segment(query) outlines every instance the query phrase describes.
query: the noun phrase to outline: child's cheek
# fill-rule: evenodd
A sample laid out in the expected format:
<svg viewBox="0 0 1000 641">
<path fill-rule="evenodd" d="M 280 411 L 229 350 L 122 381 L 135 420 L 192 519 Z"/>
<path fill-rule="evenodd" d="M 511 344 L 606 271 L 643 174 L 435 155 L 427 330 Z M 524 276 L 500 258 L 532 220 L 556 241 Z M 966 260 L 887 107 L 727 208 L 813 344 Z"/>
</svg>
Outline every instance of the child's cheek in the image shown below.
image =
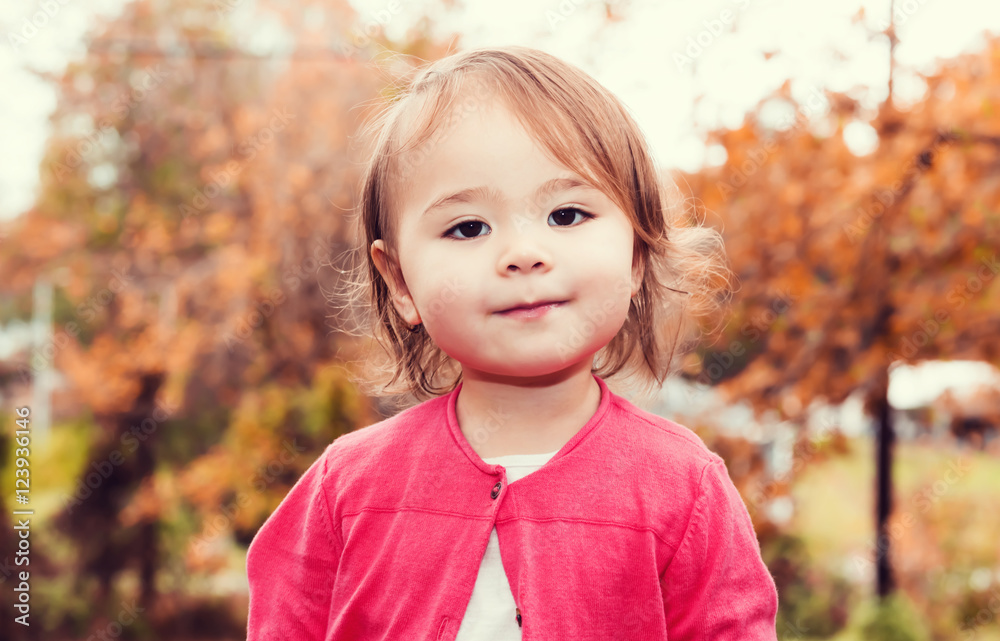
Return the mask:
<svg viewBox="0 0 1000 641">
<path fill-rule="evenodd" d="M 470 313 L 471 299 L 475 290 L 469 281 L 452 274 L 440 278 L 434 281 L 431 288 L 427 292 L 421 313 L 426 322 L 432 322 L 436 324 L 444 320 L 464 316 Z"/>
</svg>

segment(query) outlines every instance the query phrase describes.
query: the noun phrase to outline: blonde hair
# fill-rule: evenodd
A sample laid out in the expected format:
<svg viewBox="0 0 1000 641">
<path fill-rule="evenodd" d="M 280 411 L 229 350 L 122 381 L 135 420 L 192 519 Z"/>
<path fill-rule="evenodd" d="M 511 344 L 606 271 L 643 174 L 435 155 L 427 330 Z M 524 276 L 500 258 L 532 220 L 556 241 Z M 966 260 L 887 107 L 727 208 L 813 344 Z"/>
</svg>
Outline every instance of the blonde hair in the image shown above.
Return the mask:
<svg viewBox="0 0 1000 641">
<path fill-rule="evenodd" d="M 374 240 L 383 239 L 390 254 L 398 257 L 396 227 L 399 188 L 420 158 L 417 153 L 404 154 L 437 136 L 447 135 L 449 123 L 500 98 L 525 127 L 564 167 L 571 167 L 603 191 L 630 218 L 635 232 L 633 257 L 643 265 L 644 278 L 621 330 L 595 357 L 594 373 L 606 379 L 620 372 L 634 377 L 647 394 L 659 387 L 678 365 L 679 358 L 702 339 L 698 320 L 721 311 L 730 294 L 730 277 L 721 234 L 687 218 L 679 195 L 668 206 L 642 132 L 619 100 L 585 72 L 545 52 L 521 46 L 475 49 L 453 54 L 417 70 L 361 131 L 371 151 L 362 179 L 355 231 L 361 239 L 348 283 L 348 306 L 372 312 L 355 334 L 374 338 L 384 349 L 386 360 L 373 366 L 357 381 L 364 392 L 373 396 L 407 393 L 418 401 L 452 391 L 461 380 L 461 366 L 436 346 L 421 325 L 412 330 L 392 305 L 389 287 L 376 268 L 369 252 Z"/>
</svg>

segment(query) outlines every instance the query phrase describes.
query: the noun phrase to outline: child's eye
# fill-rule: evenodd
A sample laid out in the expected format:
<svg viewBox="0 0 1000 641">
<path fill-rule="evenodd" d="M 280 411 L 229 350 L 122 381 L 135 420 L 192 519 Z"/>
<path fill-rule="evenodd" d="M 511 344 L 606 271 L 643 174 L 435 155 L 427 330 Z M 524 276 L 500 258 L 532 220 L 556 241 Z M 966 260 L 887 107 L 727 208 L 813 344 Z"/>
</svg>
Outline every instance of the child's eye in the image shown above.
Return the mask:
<svg viewBox="0 0 1000 641">
<path fill-rule="evenodd" d="M 448 238 L 463 239 L 474 238 L 481 235 L 475 232 L 481 231 L 484 227 L 488 229 L 487 225 L 481 221 L 470 220 L 457 224 L 445 232 L 444 237 Z M 457 231 L 461 231 L 464 236 L 456 236 L 452 235 Z"/>
<path fill-rule="evenodd" d="M 442 236 L 446 238 L 459 239 L 469 239 L 478 237 L 482 235 L 486 235 L 490 232 L 481 233 L 484 229 L 489 230 L 489 226 L 481 221 L 471 220 L 459 223 L 447 230 Z M 577 214 L 583 216 L 583 220 L 595 218 L 595 216 L 575 207 L 568 207 L 559 209 L 550 214 L 549 219 L 556 221 L 556 226 L 573 226 Z M 457 232 L 461 232 L 461 235 L 456 235 Z"/>
<path fill-rule="evenodd" d="M 580 209 L 573 207 L 568 207 L 566 208 L 559 209 L 550 214 L 550 219 L 556 217 L 558 226 L 570 226 L 575 219 L 575 214 L 580 214 L 586 219 L 591 219 L 595 216 Z M 562 224 L 558 221 L 566 222 L 568 224 Z M 564 215 L 568 212 L 569 216 Z"/>
</svg>

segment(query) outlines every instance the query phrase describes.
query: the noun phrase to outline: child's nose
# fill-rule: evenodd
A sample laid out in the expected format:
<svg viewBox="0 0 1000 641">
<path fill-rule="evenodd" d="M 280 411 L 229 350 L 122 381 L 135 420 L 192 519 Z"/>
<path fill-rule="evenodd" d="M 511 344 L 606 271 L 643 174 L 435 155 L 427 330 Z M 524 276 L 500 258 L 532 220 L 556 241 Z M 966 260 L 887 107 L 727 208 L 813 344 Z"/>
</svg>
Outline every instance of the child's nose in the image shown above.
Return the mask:
<svg viewBox="0 0 1000 641">
<path fill-rule="evenodd" d="M 544 222 L 540 222 L 526 214 L 519 216 L 515 215 L 512 220 L 513 224 L 508 226 L 503 232 L 497 235 L 497 240 L 502 244 L 499 267 L 500 272 L 537 270 L 551 268 L 553 261 L 553 255 L 549 243 L 551 239 L 546 237 L 550 228 Z"/>
<path fill-rule="evenodd" d="M 508 252 L 501 261 L 501 268 L 507 271 L 524 271 L 537 270 L 546 271 L 551 268 L 551 258 L 541 255 L 544 253 L 528 248 L 524 248 L 512 252 Z"/>
</svg>

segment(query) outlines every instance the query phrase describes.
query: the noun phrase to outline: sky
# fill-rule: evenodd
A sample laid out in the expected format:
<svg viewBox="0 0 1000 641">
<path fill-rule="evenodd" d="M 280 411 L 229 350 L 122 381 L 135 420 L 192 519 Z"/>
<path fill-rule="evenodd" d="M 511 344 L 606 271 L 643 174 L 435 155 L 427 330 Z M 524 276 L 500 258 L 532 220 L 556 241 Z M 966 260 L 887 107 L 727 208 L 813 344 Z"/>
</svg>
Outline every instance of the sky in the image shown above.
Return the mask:
<svg viewBox="0 0 1000 641">
<path fill-rule="evenodd" d="M 541 48 L 584 68 L 625 102 L 642 128 L 661 167 L 692 171 L 707 163 L 722 162 L 721 150 L 705 148 L 701 131 L 718 126 L 738 127 L 743 115 L 786 79 L 791 79 L 793 96 L 803 101 L 822 88 L 849 92 L 871 109 L 887 97 L 888 41 L 880 32 L 889 18 L 889 0 L 708 0 L 632 0 L 617 10 L 623 20 L 607 23 L 602 4 L 583 0 L 512 0 L 502 3 L 472 1 L 449 11 L 440 0 L 353 0 L 361 30 L 383 28 L 390 37 L 401 38 L 423 14 L 430 15 L 437 33 L 462 33 L 462 47 L 520 44 Z M 54 7 L 50 18 L 38 0 L 0 7 L 0 81 L 6 92 L 0 103 L 0 140 L 7 153 L 0 155 L 0 219 L 14 216 L 29 207 L 34 197 L 48 117 L 56 105 L 53 90 L 25 71 L 26 65 L 56 71 L 84 50 L 79 41 L 89 25 L 119 11 L 124 0 L 61 1 L 43 4 Z M 930 72 L 937 60 L 983 48 L 984 32 L 1000 33 L 1000 2 L 988 0 L 897 0 L 898 71 L 895 98 L 900 105 L 917 100 L 925 89 L 915 72 Z M 846 131 L 847 143 L 860 154 L 870 150 L 875 141 L 872 129 L 860 121 Z M 239 11 L 253 12 L 254 0 L 231 0 Z M 785 114 L 776 104 L 764 114 L 776 120 Z M 281 35 L 263 31 L 256 38 L 264 43 Z M 851 21 L 863 8 L 865 17 L 857 25 Z"/>
<path fill-rule="evenodd" d="M 440 0 L 352 0 L 362 30 L 384 28 L 388 36 L 399 39 L 426 13 L 438 34 L 460 32 L 462 48 L 513 43 L 538 47 L 580 66 L 623 100 L 646 135 L 660 167 L 689 171 L 724 160 L 723 151 L 703 145 L 703 131 L 719 126 L 738 127 L 744 113 L 789 78 L 793 95 L 803 103 L 823 88 L 848 92 L 871 110 L 887 97 L 888 40 L 881 32 L 890 17 L 890 0 L 706 0 L 633 0 L 615 10 L 624 19 L 608 23 L 603 4 L 580 0 L 512 0 L 501 3 L 471 1 L 448 10 Z M 56 105 L 54 91 L 25 70 L 29 66 L 55 72 L 84 51 L 80 39 L 90 25 L 118 12 L 123 0 L 72 0 L 44 3 L 53 15 L 46 14 L 39 0 L 4 4 L 0 10 L 0 84 L 4 89 L 0 107 L 0 211 L 0 219 L 13 217 L 31 206 L 37 188 L 42 148 L 48 132 L 47 118 Z M 897 0 L 895 18 L 899 40 L 894 98 L 901 107 L 919 99 L 925 89 L 917 73 L 929 73 L 940 60 L 983 48 L 986 32 L 1000 34 L 1000 3 L 995 0 Z M 939 391 L 941 386 L 920 373 L 894 375 L 889 398 L 904 407 Z M 845 143 L 858 154 L 868 153 L 876 143 L 873 130 L 862 120 L 845 129 Z M 984 378 L 983 370 L 959 365 L 944 378 L 959 388 Z M 282 41 L 272 27 L 254 35 L 262 48 Z M 232 0 L 240 12 L 253 12 L 254 0 Z M 775 104 L 763 114 L 776 121 L 786 114 Z"/>
</svg>

